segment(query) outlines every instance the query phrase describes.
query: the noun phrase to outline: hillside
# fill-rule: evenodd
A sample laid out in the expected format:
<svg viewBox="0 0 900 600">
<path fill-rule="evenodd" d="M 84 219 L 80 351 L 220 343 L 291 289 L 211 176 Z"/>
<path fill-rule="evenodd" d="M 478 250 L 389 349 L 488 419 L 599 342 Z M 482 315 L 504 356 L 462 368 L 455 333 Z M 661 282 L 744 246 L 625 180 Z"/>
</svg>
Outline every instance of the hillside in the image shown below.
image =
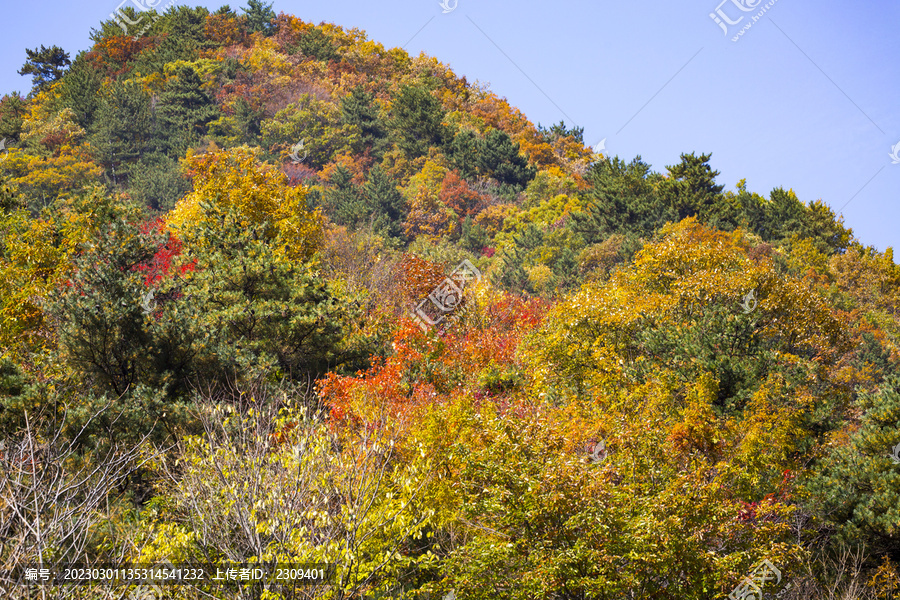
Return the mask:
<svg viewBox="0 0 900 600">
<path fill-rule="evenodd" d="M 243 10 L 173 7 L 163 14 L 124 9 L 125 20 L 100 23 L 90 49 L 71 57 L 58 47 L 28 50 L 22 72 L 33 75 L 33 90 L 0 99 L 0 210 L 0 584 L 13 597 L 106 598 L 103 586 L 27 583 L 25 568 L 52 565 L 206 565 L 206 569 L 262 565 L 327 565 L 329 584 L 301 585 L 246 581 L 122 589 L 140 598 L 458 598 L 462 600 L 713 598 L 900 598 L 900 273 L 890 248 L 882 253 L 858 240 L 824 202 L 801 200 L 791 189 L 725 192 L 710 154 L 686 149 L 679 163 L 657 171 L 641 160 L 594 154 L 575 127 L 535 125 L 507 100 L 455 73 L 435 58 L 382 47 L 361 31 L 307 22 L 252 0 Z M 126 23 L 147 23 L 136 36 Z"/>
</svg>

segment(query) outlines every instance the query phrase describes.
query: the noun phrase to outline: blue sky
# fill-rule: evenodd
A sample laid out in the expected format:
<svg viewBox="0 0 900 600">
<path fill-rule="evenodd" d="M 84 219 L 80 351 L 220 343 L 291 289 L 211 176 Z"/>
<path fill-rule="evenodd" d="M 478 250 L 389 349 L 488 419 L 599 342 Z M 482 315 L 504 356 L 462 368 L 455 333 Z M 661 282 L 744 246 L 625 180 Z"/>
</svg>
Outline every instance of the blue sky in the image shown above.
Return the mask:
<svg viewBox="0 0 900 600">
<path fill-rule="evenodd" d="M 593 146 L 603 139 L 608 152 L 629 160 L 638 154 L 658 171 L 678 161 L 680 152 L 712 152 L 712 166 L 721 172 L 718 182 L 731 189 L 744 177 L 750 190 L 766 195 L 776 186 L 792 188 L 803 201 L 821 199 L 842 214 L 860 242 L 882 249 L 900 246 L 900 164 L 892 164 L 891 149 L 900 142 L 900 41 L 900 2 L 882 0 L 853 4 L 836 0 L 726 0 L 638 1 L 579 0 L 479 2 L 472 0 L 444 0 L 452 10 L 445 13 L 437 0 L 333 0 L 323 1 L 275 0 L 273 8 L 316 23 L 325 21 L 365 30 L 370 38 L 390 47 L 403 46 L 413 55 L 423 51 L 450 65 L 456 73 L 481 82 L 522 110 L 533 121 L 547 125 L 561 121 L 584 127 L 585 142 Z M 31 80 L 15 73 L 24 62 L 24 48 L 58 44 L 73 55 L 90 46 L 89 31 L 116 9 L 119 0 L 46 1 L 38 3 L 2 0 L 3 29 L 0 35 L 0 92 L 28 91 Z M 709 15 L 715 12 L 733 23 L 725 34 Z M 190 2 L 215 9 L 225 2 Z M 735 43 L 732 38 L 746 24 L 753 23 Z"/>
</svg>

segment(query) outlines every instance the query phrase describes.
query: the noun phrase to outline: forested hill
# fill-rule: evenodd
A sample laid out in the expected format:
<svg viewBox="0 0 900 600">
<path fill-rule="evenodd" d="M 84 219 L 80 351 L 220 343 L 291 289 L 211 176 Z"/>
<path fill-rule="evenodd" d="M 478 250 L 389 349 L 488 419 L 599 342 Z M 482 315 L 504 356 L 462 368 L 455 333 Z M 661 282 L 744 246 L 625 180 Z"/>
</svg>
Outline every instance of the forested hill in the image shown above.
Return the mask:
<svg viewBox="0 0 900 600">
<path fill-rule="evenodd" d="M 33 76 L 31 92 L 6 94 L 0 105 L 0 381 L 0 570 L 53 561 L 226 564 L 327 562 L 335 568 L 332 584 L 294 592 L 245 584 L 241 598 L 409 598 L 512 599 L 725 598 L 761 565 L 779 570 L 763 590 L 787 598 L 897 598 L 900 590 L 900 272 L 891 254 L 863 245 L 822 200 L 801 201 L 790 189 L 724 191 L 711 154 L 686 150 L 678 163 L 658 172 L 642 161 L 594 154 L 577 127 L 534 125 L 506 99 L 454 73 L 435 58 L 382 47 L 359 30 L 309 23 L 254 0 L 241 10 L 173 7 L 163 14 L 129 8 L 92 31 L 93 46 L 74 57 L 53 45 L 26 51 L 21 73 Z M 184 598 L 239 597 L 212 586 L 180 589 Z M 35 461 L 59 475 L 38 477 Z"/>
</svg>

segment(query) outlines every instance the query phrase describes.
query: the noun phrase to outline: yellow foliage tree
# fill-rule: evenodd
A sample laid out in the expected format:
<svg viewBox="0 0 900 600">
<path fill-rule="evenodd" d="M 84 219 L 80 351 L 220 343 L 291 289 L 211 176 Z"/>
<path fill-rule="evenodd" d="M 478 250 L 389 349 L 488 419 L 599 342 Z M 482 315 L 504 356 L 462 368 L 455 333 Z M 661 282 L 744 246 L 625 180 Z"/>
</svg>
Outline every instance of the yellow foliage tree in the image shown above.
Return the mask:
<svg viewBox="0 0 900 600">
<path fill-rule="evenodd" d="M 441 185 L 448 170 L 443 164 L 443 160 L 439 157 L 427 161 L 420 172 L 411 177 L 408 185 L 403 191 L 410 207 L 410 212 L 404 224 L 405 234 L 411 237 L 420 235 L 439 236 L 448 235 L 455 226 L 457 215 L 439 199 Z"/>
<path fill-rule="evenodd" d="M 168 216 L 167 223 L 176 233 L 189 231 L 210 220 L 205 206 L 214 205 L 221 209 L 235 208 L 245 225 L 269 223 L 273 226 L 275 241 L 280 251 L 289 259 L 309 259 L 322 243 L 323 221 L 318 211 L 307 208 L 305 189 L 289 187 L 285 174 L 258 160 L 258 150 L 243 146 L 227 150 L 196 154 L 190 152 L 183 162 L 194 180 L 194 190 L 180 201 Z"/>
</svg>

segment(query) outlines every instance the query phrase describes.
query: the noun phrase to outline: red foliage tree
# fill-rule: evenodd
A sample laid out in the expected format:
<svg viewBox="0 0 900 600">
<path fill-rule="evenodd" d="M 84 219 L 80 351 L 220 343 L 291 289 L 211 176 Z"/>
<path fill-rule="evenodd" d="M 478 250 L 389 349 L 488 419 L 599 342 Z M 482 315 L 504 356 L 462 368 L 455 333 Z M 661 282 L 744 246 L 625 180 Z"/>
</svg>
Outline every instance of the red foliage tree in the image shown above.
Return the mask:
<svg viewBox="0 0 900 600">
<path fill-rule="evenodd" d="M 454 211 L 460 218 L 474 216 L 486 207 L 489 201 L 488 197 L 470 188 L 467 182 L 459 176 L 458 171 L 452 170 L 444 177 L 439 195 L 439 200 Z"/>
</svg>

